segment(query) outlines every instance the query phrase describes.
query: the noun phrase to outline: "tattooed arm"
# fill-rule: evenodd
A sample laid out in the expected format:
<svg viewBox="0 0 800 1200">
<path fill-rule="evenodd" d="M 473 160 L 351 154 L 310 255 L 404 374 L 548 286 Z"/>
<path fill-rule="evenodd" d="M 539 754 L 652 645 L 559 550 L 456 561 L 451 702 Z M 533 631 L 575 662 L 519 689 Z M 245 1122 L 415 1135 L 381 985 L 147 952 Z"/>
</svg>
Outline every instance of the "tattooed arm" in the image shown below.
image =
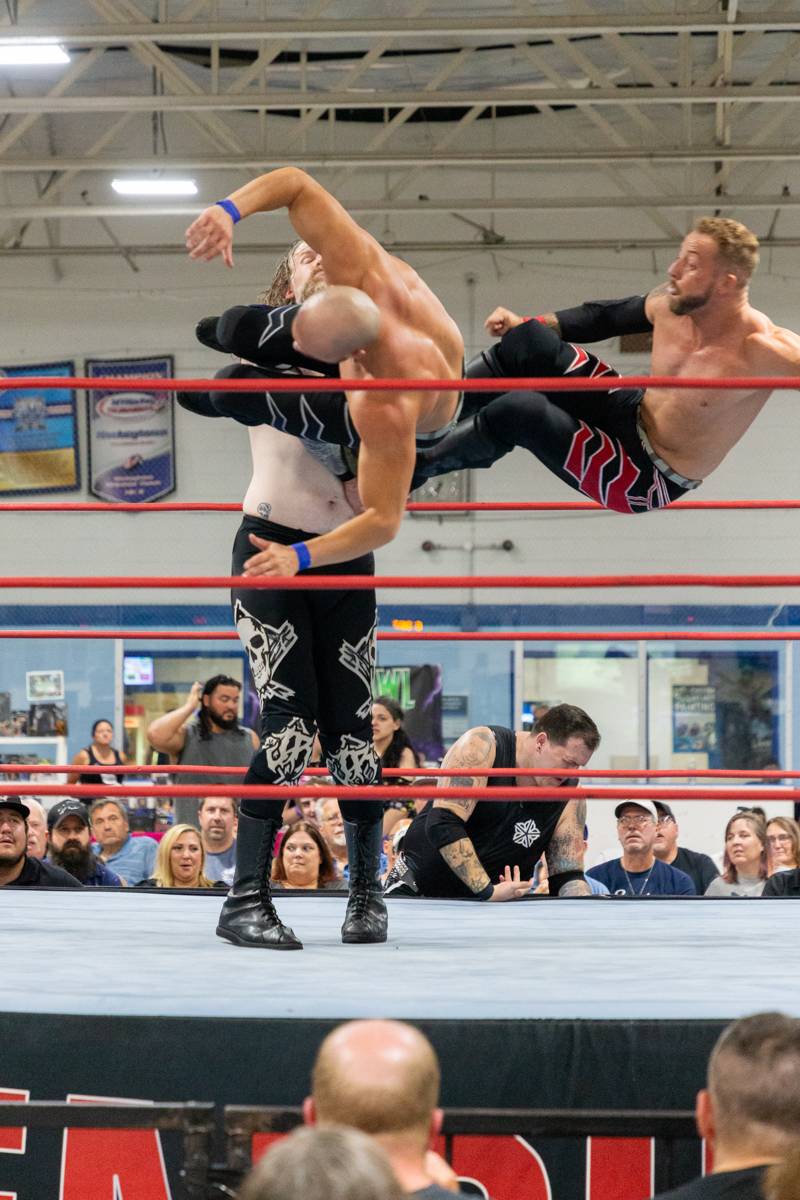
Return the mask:
<svg viewBox="0 0 800 1200">
<path fill-rule="evenodd" d="M 466 798 L 435 800 L 428 821 L 428 833 L 448 866 L 473 894 L 483 899 L 500 901 L 518 898 L 526 894 L 530 887 L 530 881 L 503 882 L 494 886 L 483 866 L 467 833 L 465 823 L 474 811 L 477 801 Z M 449 750 L 443 762 L 443 768 L 479 770 L 494 765 L 496 749 L 494 734 L 486 727 L 477 727 L 464 734 Z M 486 786 L 486 776 L 460 775 L 456 774 L 442 779 L 439 786 L 466 788 Z"/>
<path fill-rule="evenodd" d="M 551 886 L 556 876 L 570 873 L 581 872 L 581 878 L 572 878 L 560 884 L 556 881 L 557 893 L 553 892 L 552 885 L 550 894 L 562 897 L 591 895 L 591 888 L 582 876 L 584 865 L 584 829 L 586 821 L 586 802 L 582 800 L 573 800 L 567 804 L 557 825 L 545 854 Z"/>
</svg>

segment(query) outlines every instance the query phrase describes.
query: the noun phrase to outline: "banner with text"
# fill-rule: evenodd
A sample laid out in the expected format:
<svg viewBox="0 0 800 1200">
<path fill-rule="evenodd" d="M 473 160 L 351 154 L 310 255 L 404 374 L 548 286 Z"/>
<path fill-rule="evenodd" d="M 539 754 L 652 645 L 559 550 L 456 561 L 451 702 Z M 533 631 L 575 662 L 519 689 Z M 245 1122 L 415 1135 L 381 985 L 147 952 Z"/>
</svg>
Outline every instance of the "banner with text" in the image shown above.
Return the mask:
<svg viewBox="0 0 800 1200">
<path fill-rule="evenodd" d="M 375 669 L 374 697 L 385 695 L 395 700 L 405 712 L 404 728 L 415 749 L 428 761 L 440 761 L 444 752 L 442 732 L 442 672 L 440 666 L 427 664 L 418 666 L 381 666 Z"/>
<path fill-rule="evenodd" d="M 89 487 L 93 494 L 109 502 L 152 502 L 175 490 L 174 402 L 172 393 L 148 392 L 137 387 L 137 380 L 143 378 L 170 378 L 173 374 L 173 358 L 168 356 L 143 359 L 87 360 L 85 373 L 92 378 L 111 376 L 130 381 L 130 390 L 122 392 L 93 391 L 88 396 Z"/>
<path fill-rule="evenodd" d="M 80 485 L 75 394 L 72 389 L 56 387 L 33 391 L 10 389 L 0 391 L 0 494 L 7 496 L 17 494 L 77 490 Z M 64 361 L 0 369 L 0 379 L 7 375 L 31 377 L 43 375 L 69 377 L 75 374 L 74 363 Z"/>
</svg>

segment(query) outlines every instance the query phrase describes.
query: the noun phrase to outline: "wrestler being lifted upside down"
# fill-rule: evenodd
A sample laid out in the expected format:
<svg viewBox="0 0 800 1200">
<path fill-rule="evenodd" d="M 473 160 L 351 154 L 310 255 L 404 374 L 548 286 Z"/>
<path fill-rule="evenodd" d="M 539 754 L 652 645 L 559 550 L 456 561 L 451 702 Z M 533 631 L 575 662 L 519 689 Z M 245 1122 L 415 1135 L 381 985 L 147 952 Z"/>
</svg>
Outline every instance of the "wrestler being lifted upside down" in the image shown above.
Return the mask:
<svg viewBox="0 0 800 1200">
<path fill-rule="evenodd" d="M 495 397 L 419 458 L 416 481 L 459 468 L 490 465 L 516 446 L 524 446 L 564 482 L 608 508 L 631 514 L 663 507 L 696 487 L 717 467 L 753 422 L 771 393 L 764 389 L 723 390 L 649 388 L 569 393 L 513 392 Z M 467 374 L 506 377 L 617 374 L 576 343 L 601 340 L 617 334 L 653 330 L 652 373 L 663 377 L 774 376 L 777 380 L 800 372 L 800 337 L 779 327 L 749 304 L 748 283 L 758 263 L 758 238 L 737 221 L 716 217 L 698 219 L 668 271 L 668 283 L 641 297 L 590 303 L 529 321 L 501 308 L 492 313 L 485 325 L 502 340 L 471 363 Z"/>
<path fill-rule="evenodd" d="M 186 243 L 191 256 L 205 261 L 220 256 L 231 267 L 234 223 L 255 213 L 285 208 L 295 229 L 322 269 L 329 287 L 310 298 L 294 318 L 293 336 L 298 349 L 311 358 L 340 363 L 340 374 L 347 378 L 459 379 L 463 364 L 463 341 L 456 326 L 439 301 L 410 266 L 387 253 L 325 189 L 300 169 L 287 167 L 260 176 L 201 214 L 187 230 Z M 390 542 L 399 529 L 414 468 L 416 434 L 440 431 L 455 419 L 460 401 L 459 391 L 417 392 L 411 390 L 387 393 L 349 391 L 346 410 L 359 441 L 358 487 L 364 511 L 329 532 L 289 547 L 267 543 L 248 561 L 247 573 L 287 576 L 309 566 L 323 566 L 353 559 Z M 246 346 L 236 352 L 249 359 Z"/>
</svg>

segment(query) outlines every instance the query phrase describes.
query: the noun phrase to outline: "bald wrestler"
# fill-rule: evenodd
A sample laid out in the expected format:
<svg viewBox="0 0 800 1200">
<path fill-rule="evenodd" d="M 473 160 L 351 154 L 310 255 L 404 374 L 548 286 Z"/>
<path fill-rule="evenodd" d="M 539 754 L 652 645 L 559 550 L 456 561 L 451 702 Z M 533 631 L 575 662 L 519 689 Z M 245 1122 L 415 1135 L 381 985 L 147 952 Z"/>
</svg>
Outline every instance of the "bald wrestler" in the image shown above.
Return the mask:
<svg viewBox="0 0 800 1200">
<path fill-rule="evenodd" d="M 524 446 L 565 483 L 612 510 L 633 514 L 663 507 L 696 488 L 721 462 L 746 431 L 768 399 L 770 390 L 617 389 L 604 393 L 564 393 L 514 392 L 498 396 L 420 457 L 416 480 L 459 468 L 490 465 L 516 446 Z M 800 369 L 800 337 L 779 327 L 749 304 L 748 283 L 758 263 L 758 240 L 743 224 L 727 218 L 699 218 L 668 271 L 669 282 L 643 297 L 596 302 L 529 321 L 499 308 L 486 322 L 490 331 L 504 336 L 470 366 L 470 375 L 497 376 L 617 374 L 578 344 L 623 333 L 653 330 L 652 374 L 688 377 L 755 376 L 794 376 Z"/>
<path fill-rule="evenodd" d="M 333 196 L 303 171 L 288 166 L 259 177 L 203 212 L 187 230 L 187 247 L 192 258 L 208 261 L 219 256 L 231 267 L 234 223 L 255 213 L 285 208 L 294 227 L 313 258 L 309 269 L 322 271 L 329 287 L 349 290 L 321 296 L 296 321 L 295 339 L 301 351 L 316 358 L 344 355 L 339 368 L 344 378 L 363 379 L 387 377 L 459 379 L 463 367 L 463 342 L 457 326 L 411 266 L 388 254 L 378 242 L 355 222 Z M 363 511 L 332 531 L 288 546 L 270 543 L 251 558 L 246 568 L 250 574 L 293 575 L 302 569 L 349 561 L 391 542 L 399 529 L 414 468 L 416 434 L 437 432 L 454 420 L 460 400 L 457 389 L 437 392 L 348 393 L 347 411 L 360 441 L 358 485 Z M 356 329 L 354 337 L 347 337 L 348 327 Z"/>
</svg>

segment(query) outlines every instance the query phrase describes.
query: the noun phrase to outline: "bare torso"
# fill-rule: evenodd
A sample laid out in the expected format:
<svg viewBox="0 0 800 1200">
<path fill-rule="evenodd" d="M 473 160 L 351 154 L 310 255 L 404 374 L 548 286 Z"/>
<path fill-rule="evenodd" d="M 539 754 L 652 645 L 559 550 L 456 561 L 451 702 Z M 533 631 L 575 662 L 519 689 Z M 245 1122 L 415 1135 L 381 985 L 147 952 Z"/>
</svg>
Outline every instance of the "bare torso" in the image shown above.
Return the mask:
<svg viewBox="0 0 800 1200">
<path fill-rule="evenodd" d="M 768 317 L 747 305 L 723 319 L 718 315 L 713 329 L 704 328 L 691 315 L 677 316 L 671 312 L 665 298 L 659 297 L 653 305 L 654 336 L 651 369 L 653 374 L 686 377 L 749 376 L 790 374 L 796 367 L 800 338 L 774 325 Z M 640 412 L 641 423 L 656 452 L 677 472 L 691 479 L 701 480 L 713 471 L 740 439 L 767 401 L 771 391 L 757 389 L 736 391 L 647 388 Z"/>
<path fill-rule="evenodd" d="M 348 501 L 343 484 L 305 449 L 301 441 L 269 426 L 258 426 L 249 428 L 253 472 L 243 503 L 243 512 L 290 528 L 317 533 L 326 533 L 353 517 L 354 511 Z"/>
<path fill-rule="evenodd" d="M 363 275 L 358 285 L 377 303 L 381 313 L 381 332 L 376 342 L 355 362 L 351 360 L 341 365 L 342 376 L 353 378 L 460 378 L 463 370 L 463 340 L 457 326 L 438 299 L 410 266 L 401 260 L 382 252 Z M 417 432 L 432 432 L 447 424 L 455 416 L 460 392 L 456 390 L 402 393 L 403 398 L 413 407 Z M 375 404 L 375 392 L 350 392 L 349 397 L 350 408 L 358 427 L 360 410 L 366 405 Z M 399 394 L 386 393 L 396 401 Z"/>
</svg>

